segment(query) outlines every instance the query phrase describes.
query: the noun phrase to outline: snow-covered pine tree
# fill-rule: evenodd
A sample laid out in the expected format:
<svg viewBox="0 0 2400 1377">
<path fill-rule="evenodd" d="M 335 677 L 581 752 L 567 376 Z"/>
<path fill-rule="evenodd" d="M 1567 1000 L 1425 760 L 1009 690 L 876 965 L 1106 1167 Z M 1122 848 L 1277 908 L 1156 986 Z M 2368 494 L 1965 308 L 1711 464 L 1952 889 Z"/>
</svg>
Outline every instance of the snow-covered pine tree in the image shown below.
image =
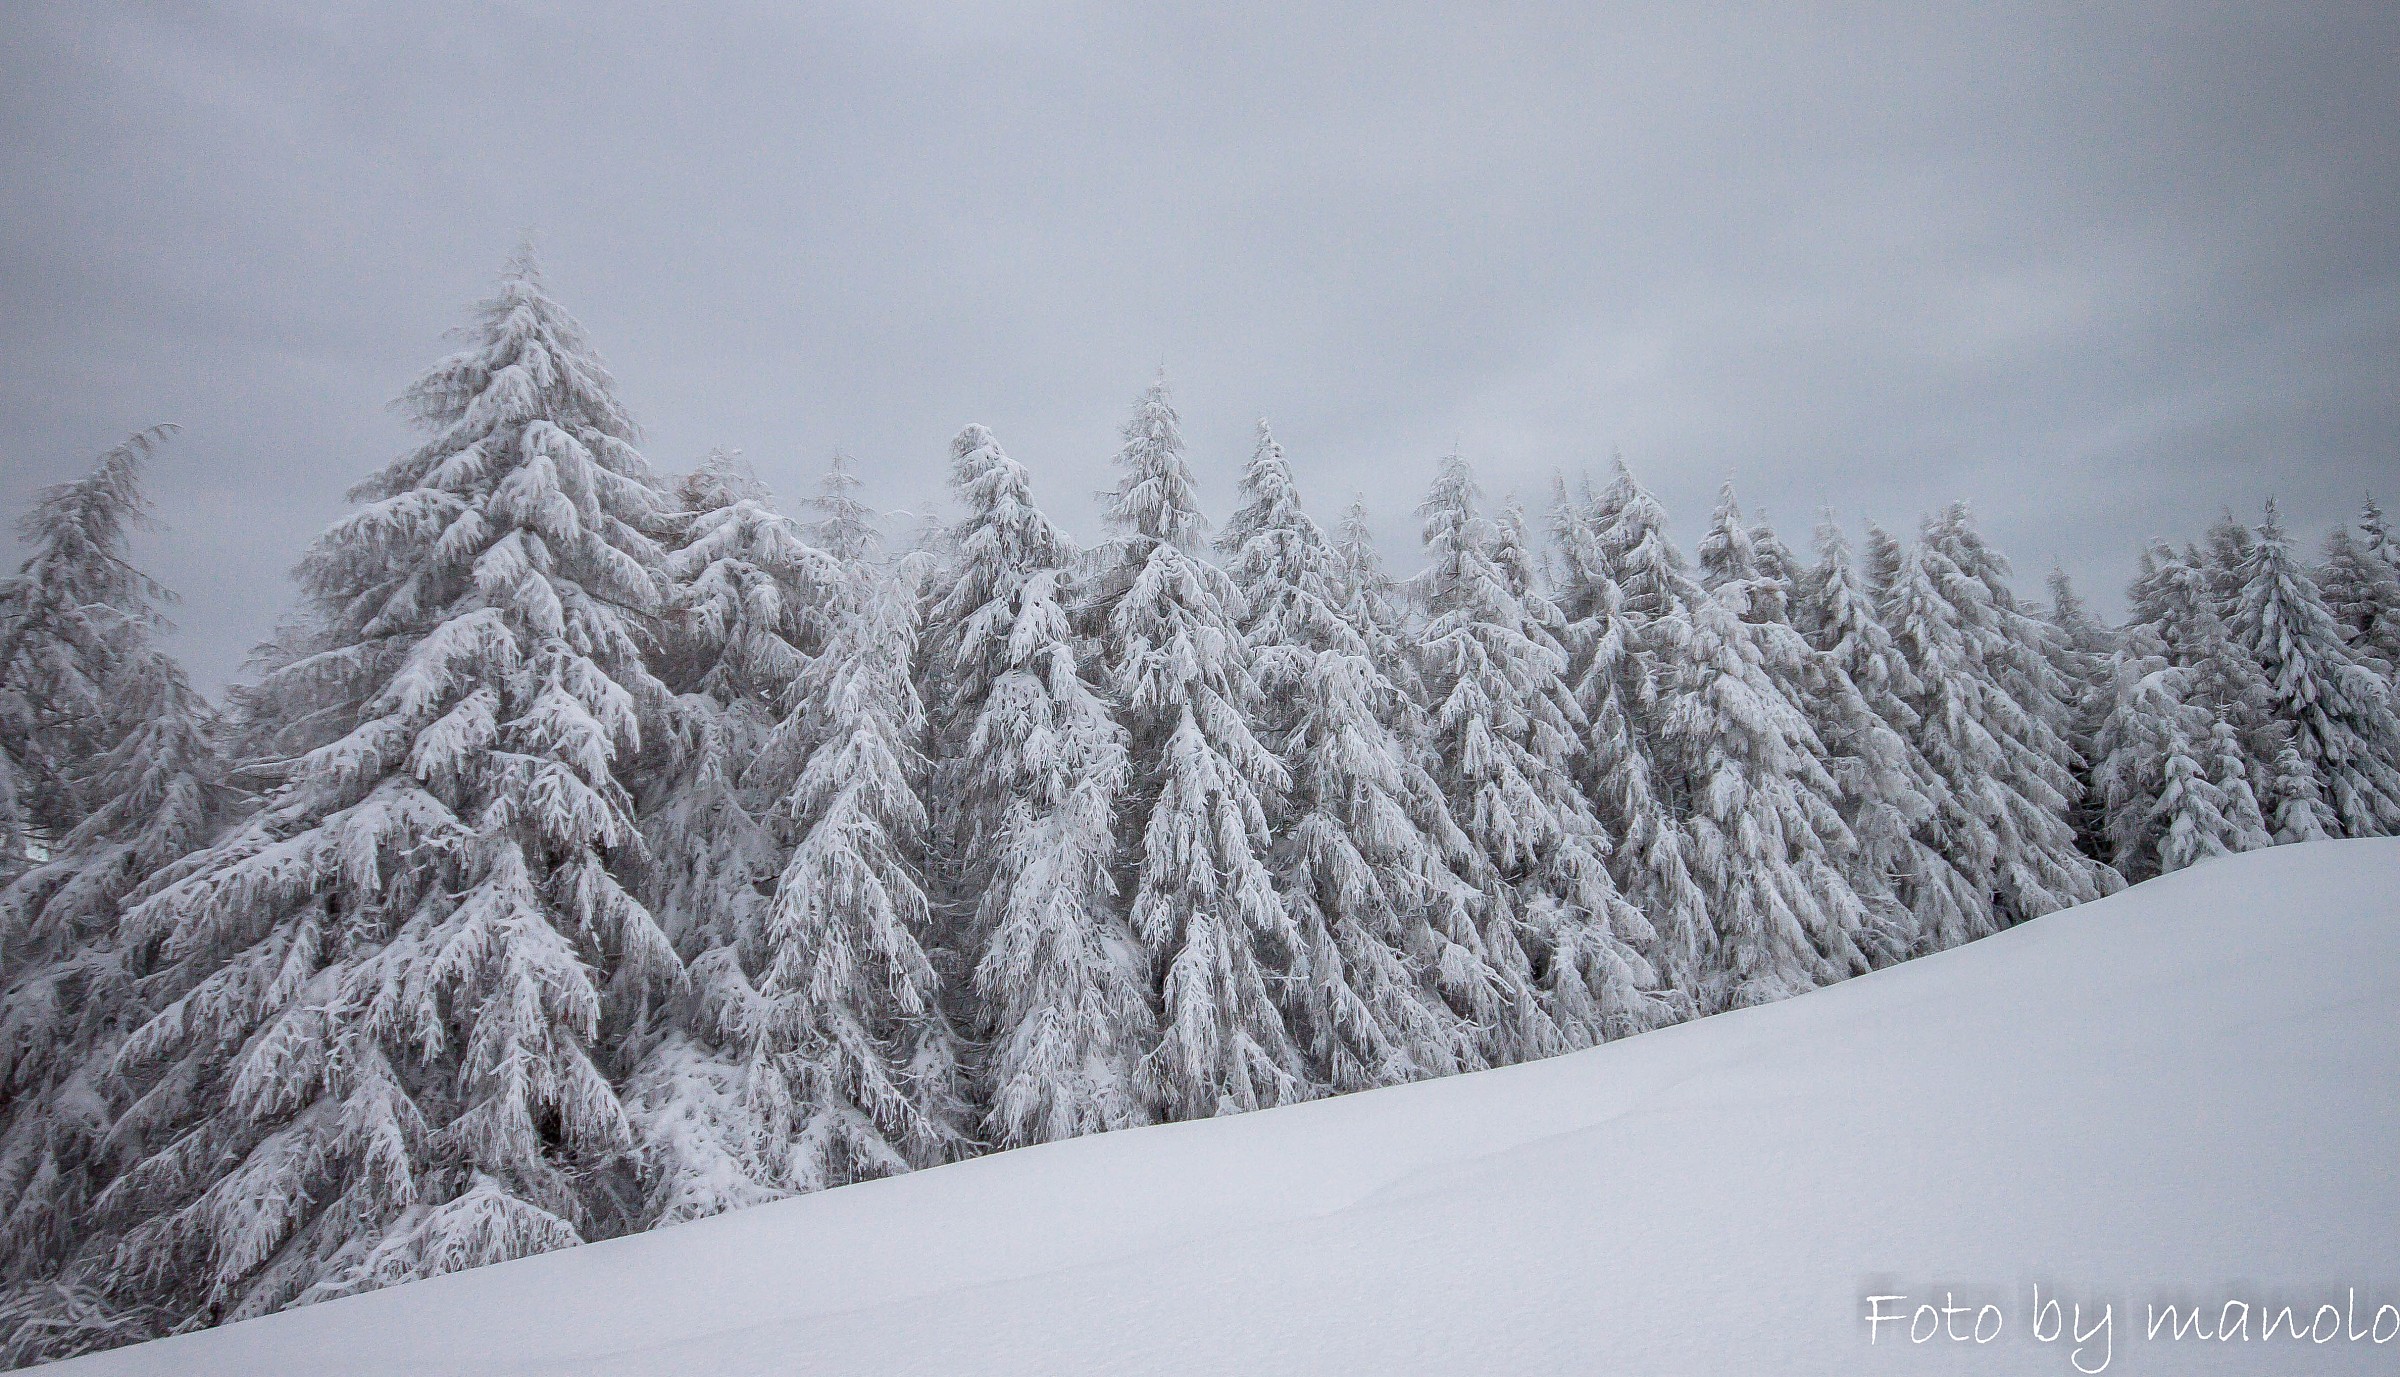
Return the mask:
<svg viewBox="0 0 2400 1377">
<path fill-rule="evenodd" d="M 2164 541 L 2155 541 L 2142 554 L 2139 572 L 2129 591 L 2131 621 L 2146 627 L 2164 649 L 2165 660 L 2182 671 L 2177 696 L 2201 715 L 2191 731 L 2217 737 L 2209 722 L 2224 724 L 2236 751 L 2212 756 L 2212 777 L 2228 791 L 2236 837 L 2249 841 L 2255 834 L 2245 829 L 2240 799 L 2249 798 L 2262 811 L 2281 811 L 2271 785 L 2279 776 L 2276 763 L 2294 732 L 2270 710 L 2270 692 L 2263 674 L 2251 656 L 2232 642 L 2226 623 L 2218 614 L 2208 575 L 2190 555 L 2180 553 Z M 2302 811 L 2317 815 L 2321 828 L 2335 825 L 2321 804 L 2302 803 Z M 2316 797 L 2313 787 L 2302 785 L 2303 797 Z"/>
<path fill-rule="evenodd" d="M 1601 540 L 1631 605 L 1651 609 L 1658 642 L 1651 653 L 1660 701 L 1659 764 L 1683 804 L 1691 870 L 1706 897 L 1713 927 L 1693 992 L 1703 1010 L 1712 1011 L 1782 999 L 1849 973 L 1848 952 L 1838 968 L 1823 951 L 1845 949 L 1843 920 L 1855 919 L 1858 901 L 1825 854 L 1811 809 L 1832 787 L 1815 755 L 1817 744 L 1804 719 L 1767 673 L 1756 637 L 1733 607 L 1695 581 L 1666 535 L 1664 513 L 1621 463 L 1602 504 L 1612 523 Z M 1731 590 L 1746 605 L 1747 587 Z"/>
<path fill-rule="evenodd" d="M 1153 1027 L 1136 943 L 1113 907 L 1111 821 L 1130 774 L 1123 733 L 1083 675 L 1070 622 L 1072 545 L 1035 505 L 1028 475 L 981 426 L 968 426 L 952 444 L 952 486 L 966 512 L 951 533 L 955 557 L 928 598 L 928 661 L 938 697 L 934 798 L 944 895 L 976 956 L 972 980 L 976 1027 L 988 1047 L 981 1069 L 982 1136 L 995 1147 L 1014 1147 L 1138 1124 L 1151 1116 L 1136 1073 Z"/>
<path fill-rule="evenodd" d="M 770 494 L 740 457 L 719 450 L 674 485 L 677 509 L 664 522 L 671 532 L 664 564 L 668 591 L 653 667 L 674 696 L 644 760 L 639 815 L 651 856 L 644 898 L 687 959 L 752 927 L 789 854 L 788 839 L 777 835 L 769 815 L 796 779 L 803 755 L 775 749 L 778 726 L 800 705 L 795 693 L 804 668 L 828 636 L 844 574 L 838 560 L 811 541 L 801 524 L 777 509 Z"/>
<path fill-rule="evenodd" d="M 1916 726 L 1913 742 L 1940 782 L 1934 819 L 1920 832 L 1960 878 L 1973 903 L 1963 911 L 1963 932 L 1945 922 L 1925 926 L 1920 939 L 1929 951 L 1988 935 L 2000 925 L 1994 897 L 2001 842 L 1996 820 L 2013 805 L 1997 778 L 2003 748 L 1982 723 L 1978 705 L 1987 692 L 1970 661 L 1960 616 L 1927 568 L 1928 559 L 1940 558 L 1923 547 L 1905 544 L 1870 522 L 1867 528 L 1868 586 L 1876 601 L 1879 619 L 1897 652 L 1903 673 L 1895 685 Z"/>
<path fill-rule="evenodd" d="M 1981 538 L 1964 503 L 1957 501 L 1926 522 L 1922 541 L 1932 556 L 1924 566 L 1956 611 L 1969 665 L 1981 690 L 1975 700 L 1984 728 L 1999 746 L 1996 797 L 2005 805 L 1991 815 L 2000 843 L 1993 879 L 2004 922 L 2017 922 L 2097 897 L 2119 885 L 2116 875 L 2078 850 L 2071 818 L 2077 791 L 2074 757 L 2065 733 L 2070 705 L 2049 657 L 2049 628 L 2018 603 L 2008 582 L 2009 562 Z"/>
<path fill-rule="evenodd" d="M 1426 700 L 1415 654 L 1404 645 L 1409 629 L 1409 617 L 1399 585 L 1386 573 L 1374 539 L 1369 513 L 1363 496 L 1357 496 L 1347 508 L 1335 536 L 1335 550 L 1343 580 L 1345 613 L 1367 642 L 1370 658 L 1378 669 L 1407 695 L 1406 704 L 1416 710 L 1410 715 L 1421 719 Z M 1427 724 L 1421 721 L 1407 735 L 1421 743 Z"/>
<path fill-rule="evenodd" d="M 2105 811 L 2114 867 L 2128 880 L 2137 881 L 2179 869 L 2205 858 L 2268 844 L 2243 776 L 2232 729 L 2201 705 L 2187 701 L 2189 673 L 2171 663 L 2165 644 L 2148 622 L 2129 625 L 2112 660 L 2115 699 L 2095 741 L 2101 756 L 2094 775 Z M 2230 794 L 2219 781 L 2228 777 L 2238 787 Z"/>
<path fill-rule="evenodd" d="M 2392 574 L 2395 579 L 2400 579 L 2400 533 L 2396 533 L 2378 502 L 2370 496 L 2364 501 L 2359 521 L 2364 554 Z M 2400 675 L 2400 636 L 2400 609 L 2390 609 L 2379 602 L 2373 625 L 2361 627 L 2367 644 L 2382 648 L 2394 675 Z"/>
<path fill-rule="evenodd" d="M 2245 753 L 2255 772 L 2262 773 L 2283 732 L 2269 708 L 2270 693 L 2263 673 L 2249 655 L 2232 643 L 2226 620 L 2219 615 L 2207 572 L 2192 558 L 2163 541 L 2154 541 L 2142 554 L 2137 576 L 2129 590 L 2129 619 L 2149 626 L 2164 646 L 2168 661 L 2187 672 L 2187 699 L 2212 715 L 2232 723 L 2245 741 Z"/>
<path fill-rule="evenodd" d="M 919 941 L 931 924 L 919 877 L 923 714 L 915 686 L 916 590 L 880 565 L 874 514 L 851 496 L 856 482 L 838 458 L 812 506 L 827 516 L 807 531 L 842 551 L 834 565 L 783 519 L 754 509 L 739 525 L 751 539 L 724 541 L 709 585 L 747 589 L 789 683 L 747 685 L 729 711 L 752 717 L 765 705 L 787 703 L 781 724 L 740 732 L 748 764 L 733 792 L 735 810 L 768 787 L 782 792 L 745 821 L 763 839 L 722 868 L 740 885 L 708 920 L 706 949 L 692 960 L 692 1028 L 652 1048 L 631 1088 L 656 1171 L 651 1193 L 656 1220 L 667 1222 L 936 1163 L 960 1145 L 957 1048 L 937 1002 L 937 979 Z M 814 655 L 784 637 L 813 624 Z M 740 608 L 709 617 L 711 629 L 739 625 Z"/>
<path fill-rule="evenodd" d="M 1146 391 L 1125 426 L 1108 517 L 1121 533 L 1093 620 L 1130 746 L 1134 784 L 1126 820 L 1133 844 L 1130 923 L 1148 958 L 1161 1009 L 1158 1043 L 1144 1061 L 1145 1082 L 1168 1118 L 1202 1117 L 1292 1102 L 1310 1095 L 1301 1054 L 1269 989 L 1295 958 L 1297 937 L 1267 869 L 1268 834 L 1264 800 L 1289 787 L 1289 777 L 1247 721 L 1256 686 L 1238 624 L 1244 612 L 1242 594 L 1224 573 L 1194 553 L 1204 525 L 1175 413 L 1162 375 Z"/>
<path fill-rule="evenodd" d="M 2227 508 L 2207 531 L 2205 548 L 2195 546 L 2186 548 L 2185 561 L 2200 572 L 2214 599 L 2219 617 L 2230 625 L 2239 606 L 2245 579 L 2244 571 L 2255 549 L 2257 535 Z"/>
<path fill-rule="evenodd" d="M 2266 798 L 2262 801 L 2275 845 L 2327 840 L 2338 834 L 2339 821 L 2325 800 L 2317 770 L 2301 755 L 2296 732 L 2285 731 L 2266 779 Z"/>
<path fill-rule="evenodd" d="M 2381 510 L 2370 498 L 2362 515 L 2363 538 L 2354 538 L 2347 527 L 2337 527 L 2327 539 L 2323 566 L 2318 575 L 2322 593 L 2354 655 L 2390 681 L 2400 672 L 2400 566 L 2392 563 L 2393 543 Z"/>
<path fill-rule="evenodd" d="M 1616 587 L 1623 622 L 1633 633 L 1627 641 L 1628 669 L 1647 681 L 1648 704 L 1630 694 L 1623 700 L 1650 759 L 1650 784 L 1657 799 L 1685 836 L 1679 850 L 1687 872 L 1702 889 L 1702 911 L 1707 914 L 1708 892 L 1701 875 L 1701 856 L 1689 820 L 1695 803 L 1664 721 L 1670 709 L 1669 674 L 1692 656 L 1691 600 L 1700 590 L 1681 551 L 1666 536 L 1664 511 L 1619 456 L 1613 459 L 1611 479 L 1584 502 L 1597 555 Z M 1677 929 L 1680 904 L 1672 901 L 1659 914 L 1654 956 L 1664 982 L 1704 1013 L 1706 973 L 1715 961 L 1719 935 L 1712 913 L 1687 940 Z"/>
<path fill-rule="evenodd" d="M 872 561 L 883 549 L 879 514 L 856 495 L 862 483 L 854 471 L 852 457 L 843 451 L 834 452 L 817 493 L 805 504 L 815 516 L 802 528 L 813 543 L 851 566 Z"/>
<path fill-rule="evenodd" d="M 2207 779 L 2223 798 L 2221 813 L 2225 821 L 2224 843 L 2228 853 L 2262 849 L 2276 844 L 2251 777 L 2246 747 L 2232 724 L 2220 718 L 2210 721 L 2205 749 Z"/>
<path fill-rule="evenodd" d="M 1510 572 L 1492 557 L 1502 534 L 1476 510 L 1477 491 L 1470 466 L 1455 454 L 1445 460 L 1420 511 L 1430 567 L 1422 574 L 1433 619 L 1422 635 L 1423 675 L 1433 702 L 1437 768 L 1452 814 L 1486 859 L 1480 919 L 1484 957 L 1501 980 L 1498 1015 L 1487 1031 L 1487 1055 L 1495 1064 L 1544 1056 L 1653 1026 L 1672 1011 L 1653 991 L 1658 976 L 1641 952 L 1657 940 L 1649 922 L 1622 897 L 1607 869 L 1609 840 L 1575 778 L 1585 725 L 1565 681 L 1566 657 L 1539 616 L 1511 591 Z"/>
<path fill-rule="evenodd" d="M 702 1037 L 739 1072 L 736 1135 L 713 1133 L 726 1091 L 722 1077 L 704 1072 L 700 1108 L 682 1119 L 669 1141 L 701 1140 L 707 1150 L 675 1157 L 679 1169 L 653 1188 L 666 1221 L 731 1207 L 759 1194 L 803 1193 L 939 1163 L 963 1146 L 958 1049 L 940 1004 L 939 981 L 921 943 L 932 924 L 918 869 L 926 820 L 921 802 L 923 713 L 914 681 L 918 588 L 882 565 L 871 511 L 842 511 L 851 476 L 836 467 L 820 500 L 853 529 L 830 532 L 845 556 L 825 647 L 805 663 L 774 751 L 804 761 L 773 819 L 789 853 L 769 902 L 746 908 L 723 941 L 690 963 Z M 692 1075 L 680 1067 L 657 1083 L 654 1099 L 673 1117 L 679 1089 Z"/>
<path fill-rule="evenodd" d="M 797 709 L 798 678 L 825 642 L 842 576 L 835 560 L 809 540 L 738 456 L 719 450 L 675 484 L 676 510 L 665 517 L 667 594 L 653 667 L 675 696 L 647 739 L 637 803 L 650 858 L 643 897 L 686 961 L 732 946 L 757 928 L 791 847 L 775 826 L 774 810 L 798 773 L 798 752 L 780 749 L 779 724 Z M 759 1150 L 766 1133 L 740 1051 L 713 1036 L 712 1009 L 690 987 L 628 1039 L 620 1054 L 633 1066 L 626 1093 L 648 1169 L 647 1223 L 673 1222 L 774 1199 L 787 1191 Z"/>
<path fill-rule="evenodd" d="M 114 645 L 133 623 L 155 620 L 162 591 L 123 558 L 129 530 L 145 520 L 139 480 L 143 465 L 175 428 L 164 424 L 137 433 L 105 453 L 85 479 L 45 488 L 17 524 L 30 552 L 15 574 L 0 584 L 0 885 L 12 880 L 78 825 L 94 803 L 78 776 L 102 744 L 103 724 L 109 720 L 102 681 L 115 658 Z"/>
<path fill-rule="evenodd" d="M 362 506 L 319 537 L 297 572 L 318 622 L 314 652 L 275 666 L 261 687 L 263 705 L 324 724 L 329 743 L 288 762 L 263 809 L 126 914 L 128 941 L 164 964 L 157 980 L 174 997 L 126 1041 L 114 1064 L 135 1092 L 114 1133 L 138 1158 L 99 1198 L 98 1216 L 132 1224 L 111 1271 L 125 1292 L 205 1322 L 542 1251 L 624 1227 L 634 1132 L 600 1060 L 610 1033 L 680 968 L 667 938 L 613 870 L 638 844 L 620 768 L 639 750 L 641 717 L 666 697 L 643 663 L 643 618 L 656 604 L 655 492 L 607 373 L 521 253 L 452 355 L 405 395 L 427 442 L 354 490 Z"/>
<path fill-rule="evenodd" d="M 1689 843 L 1678 816 L 1660 792 L 1655 762 L 1659 702 L 1653 665 L 1641 652 L 1647 627 L 1628 613 L 1591 515 L 1596 499 L 1587 481 L 1580 492 L 1570 494 L 1562 478 L 1555 494 L 1553 528 L 1563 568 L 1561 607 L 1569 626 L 1574 664 L 1570 671 L 1586 730 L 1581 760 L 1583 783 L 1605 830 L 1615 841 L 1609 865 L 1621 894 L 1650 921 L 1654 935 L 1647 951 L 1665 995 L 1684 1016 L 1694 1011 L 1706 935 L 1711 931 L 1706 900 L 1685 859 Z"/>
<path fill-rule="evenodd" d="M 1829 517 L 1815 531 L 1819 560 L 1803 581 L 1795 616 L 1807 641 L 1830 660 L 1868 715 L 1846 704 L 1819 729 L 1836 756 L 1851 759 L 1865 784 L 1848 792 L 1849 819 L 1865 865 L 1889 877 L 1904 910 L 1912 953 L 1957 946 L 1981 921 L 1988 902 L 1932 841 L 1951 795 L 1941 775 L 1915 744 L 1922 726 L 1909 700 L 1920 691 L 1906 658 L 1877 617 L 1874 595 L 1856 568 L 1848 540 Z"/>
<path fill-rule="evenodd" d="M 2323 798 L 2347 837 L 2378 836 L 2400 831 L 2400 729 L 2388 683 L 2354 655 L 2295 551 L 2271 502 L 2240 569 L 2240 598 L 2228 626 L 2233 642 L 2249 655 L 2265 677 L 2270 712 L 2293 729 L 2298 753 L 2317 778 Z"/>
<path fill-rule="evenodd" d="M 149 879 L 221 832 L 241 803 L 213 738 L 214 714 L 152 636 L 165 625 L 160 604 L 170 596 L 131 565 L 125 537 L 144 512 L 139 470 L 162 431 L 145 432 L 103 456 L 94 474 L 43 492 L 22 526 L 35 552 L 0 592 L 0 639 L 8 643 L 10 743 L 45 768 L 73 825 L 0 894 L 0 1360 L 15 1364 L 50 1360 L 147 1336 L 164 1317 L 110 1303 L 106 1275 L 114 1237 L 95 1225 L 88 1208 L 119 1165 L 106 1140 L 119 1098 L 106 1070 L 125 1034 L 149 1014 L 119 935 L 120 905 Z"/>
<path fill-rule="evenodd" d="M 1701 547 L 1703 587 L 1732 610 L 1750 638 L 1767 681 L 1806 727 L 1797 744 L 1809 765 L 1793 777 L 1801 817 L 1813 835 L 1798 863 L 1812 871 L 1829 923 L 1816 937 L 1821 954 L 1841 973 L 1853 974 L 1906 957 L 1913 945 L 1913 923 L 1887 862 L 1893 835 L 1906 834 L 1910 784 L 1904 746 L 1837 665 L 1802 636 L 1791 620 L 1796 593 L 1789 552 L 1763 520 L 1744 530 L 1741 510 L 1728 481 Z M 1868 816 L 1888 834 L 1872 856 L 1850 822 Z"/>
<path fill-rule="evenodd" d="M 1218 539 L 1246 610 L 1241 628 L 1256 670 L 1259 731 L 1286 766 L 1293 788 L 1270 801 L 1271 866 L 1296 936 L 1296 960 L 1281 997 L 1289 1026 L 1307 1054 L 1312 1078 L 1338 1093 L 1480 1067 L 1473 1019 L 1487 1013 L 1496 979 L 1479 956 L 1473 909 L 1478 890 L 1454 871 L 1450 857 L 1471 851 L 1401 729 L 1409 704 L 1376 662 L 1348 586 L 1350 571 L 1301 503 L 1283 452 L 1262 420 L 1254 453 L 1241 481 L 1243 504 Z"/>
<path fill-rule="evenodd" d="M 2081 852 L 2100 861 L 2109 855 L 2104 810 L 2091 783 L 2098 758 L 2097 735 L 2113 701 L 2112 662 L 2115 644 L 2113 633 L 2094 616 L 2064 569 L 2054 567 L 2048 577 L 2050 638 L 2049 645 L 2053 668 L 2066 691 L 2069 706 L 2064 733 L 2074 756 L 2078 788 L 2071 817 Z"/>
</svg>

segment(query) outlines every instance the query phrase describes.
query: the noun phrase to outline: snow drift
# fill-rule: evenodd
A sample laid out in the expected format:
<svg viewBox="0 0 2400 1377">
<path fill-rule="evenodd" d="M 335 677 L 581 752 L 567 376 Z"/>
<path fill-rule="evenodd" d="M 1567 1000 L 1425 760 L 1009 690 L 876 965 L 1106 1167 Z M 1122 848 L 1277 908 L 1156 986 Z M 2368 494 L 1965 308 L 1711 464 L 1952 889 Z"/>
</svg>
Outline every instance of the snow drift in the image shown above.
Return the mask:
<svg viewBox="0 0 2400 1377">
<path fill-rule="evenodd" d="M 1532 1064 L 1229 1119 L 1159 1126 L 1022 1150 L 94 1356 L 54 1370 L 76 1374 L 696 1373 L 2069 1372 L 2074 1339 L 2036 1340 L 2030 1288 L 2113 1317 L 2107 1372 L 2392 1371 L 2400 1343 L 2144 1337 L 2145 1306 L 2267 1299 L 2309 1311 L 2354 1289 L 2359 1327 L 2400 1292 L 2400 840 L 2291 846 L 2205 864 L 1985 940 L 1798 998 Z M 1867 1296 L 1998 1306 L 2003 1328 L 1991 1343 L 1909 1342 L 1901 1324 L 1868 1343 Z"/>
</svg>

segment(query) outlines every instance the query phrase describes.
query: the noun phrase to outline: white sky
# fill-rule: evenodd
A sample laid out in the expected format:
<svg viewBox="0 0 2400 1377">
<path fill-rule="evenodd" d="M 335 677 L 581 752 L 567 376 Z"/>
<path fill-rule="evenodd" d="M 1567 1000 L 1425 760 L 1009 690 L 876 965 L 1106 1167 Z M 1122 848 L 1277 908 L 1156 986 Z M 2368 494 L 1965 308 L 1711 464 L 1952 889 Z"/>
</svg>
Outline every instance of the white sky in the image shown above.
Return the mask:
<svg viewBox="0 0 2400 1377">
<path fill-rule="evenodd" d="M 1155 367 L 1168 366 L 1214 516 L 1223 518 L 1256 418 L 1272 417 L 1315 511 L 1328 517 L 1364 489 L 1398 565 L 1414 560 L 1413 505 L 1443 452 L 1461 446 L 1492 493 L 1541 499 L 1552 471 L 1624 454 L 1667 502 L 1688 548 L 1727 476 L 1801 548 L 1819 507 L 1899 525 L 1952 496 L 1970 499 L 2031 587 L 2055 559 L 2112 609 L 2141 537 L 2195 535 L 2224 504 L 2252 512 L 2270 491 L 2312 537 L 2374 488 L 2400 503 L 2400 62 L 2400 8 L 2183 3 L 2144 8 L 1901 6 L 1835 23 L 1687 6 L 1204 6 L 765 7 L 706 20 L 603 6 L 352 6 L 13 6 L 0 62 L 0 505 L 11 511 L 132 429 L 163 418 L 185 426 L 155 475 L 166 530 L 142 538 L 141 558 L 186 597 L 180 646 L 204 683 L 221 682 L 289 600 L 284 572 L 355 481 L 411 444 L 385 403 L 433 359 L 523 230 L 535 232 L 552 285 L 591 330 L 665 471 L 735 446 L 787 497 L 800 496 L 835 447 L 858 456 L 872 501 L 918 509 L 939 492 L 948 437 L 969 420 L 990 424 L 1068 526 L 1090 539 L 1117 426 Z"/>
</svg>

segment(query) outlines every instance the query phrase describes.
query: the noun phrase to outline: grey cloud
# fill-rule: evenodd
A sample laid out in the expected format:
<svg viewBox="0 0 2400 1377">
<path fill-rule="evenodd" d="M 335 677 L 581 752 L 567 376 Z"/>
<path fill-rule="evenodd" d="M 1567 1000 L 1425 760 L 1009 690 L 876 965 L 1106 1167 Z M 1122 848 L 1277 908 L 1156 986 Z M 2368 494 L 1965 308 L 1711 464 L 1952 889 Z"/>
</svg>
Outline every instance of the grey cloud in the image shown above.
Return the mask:
<svg viewBox="0 0 2400 1377">
<path fill-rule="evenodd" d="M 0 71 L 0 502 L 11 507 L 140 423 L 183 422 L 157 478 L 167 529 L 143 553 L 186 596 L 184 648 L 205 679 L 222 679 L 286 601 L 282 572 L 356 479 L 409 443 L 383 404 L 426 364 L 521 230 L 536 232 L 555 286 L 592 330 L 669 470 L 723 443 L 795 496 L 837 445 L 862 459 L 873 501 L 914 508 L 938 491 L 947 436 L 979 419 L 1032 466 L 1050 504 L 1088 536 L 1118 421 L 1154 367 L 1167 364 L 1219 513 L 1258 414 L 1272 416 L 1320 513 L 1367 490 L 1396 561 L 1411 557 L 1414 497 L 1454 443 L 1479 462 L 1488 490 L 1539 499 L 1553 470 L 1627 454 L 1693 537 L 1725 475 L 1799 540 L 1821 506 L 1897 524 L 1954 495 L 1972 500 L 2030 578 L 2060 560 L 2108 605 L 2142 536 L 2194 534 L 2223 504 L 2250 511 L 2271 491 L 2313 533 L 2389 482 L 2400 423 L 2400 244 L 2399 12 L 2390 7 L 1892 8 L 1830 24 L 1775 9 L 1699 18 L 1686 7 L 1210 7 L 1176 16 L 1085 6 L 720 11 L 708 19 L 562 5 L 456 11 L 402 4 L 352 7 L 21 8 Z"/>
</svg>

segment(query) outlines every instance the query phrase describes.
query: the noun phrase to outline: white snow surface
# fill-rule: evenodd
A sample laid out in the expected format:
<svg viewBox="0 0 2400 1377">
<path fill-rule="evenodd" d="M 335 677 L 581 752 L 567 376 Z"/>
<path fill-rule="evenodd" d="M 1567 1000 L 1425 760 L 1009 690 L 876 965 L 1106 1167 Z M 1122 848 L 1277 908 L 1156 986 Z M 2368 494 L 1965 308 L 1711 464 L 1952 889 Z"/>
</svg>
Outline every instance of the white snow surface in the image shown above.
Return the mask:
<svg viewBox="0 0 2400 1377">
<path fill-rule="evenodd" d="M 2029 1289 L 2115 1310 L 2108 1373 L 2400 1371 L 2400 1343 L 2144 1339 L 2145 1305 L 2269 1298 L 2308 1312 L 2356 1287 L 2358 1325 L 2400 1289 L 2400 840 L 2290 846 L 2204 864 L 1966 946 L 1775 1005 L 1711 1018 L 1548 1061 L 1233 1118 L 1126 1131 L 1008 1153 L 93 1356 L 61 1374 L 301 1374 L 1292 1373 L 2069 1373 L 2072 1339 L 2034 1340 Z M 1898 1324 L 1869 1345 L 1865 1296 L 1999 1305 L 2004 1329 L 1991 1344 L 1909 1343 Z"/>
</svg>

